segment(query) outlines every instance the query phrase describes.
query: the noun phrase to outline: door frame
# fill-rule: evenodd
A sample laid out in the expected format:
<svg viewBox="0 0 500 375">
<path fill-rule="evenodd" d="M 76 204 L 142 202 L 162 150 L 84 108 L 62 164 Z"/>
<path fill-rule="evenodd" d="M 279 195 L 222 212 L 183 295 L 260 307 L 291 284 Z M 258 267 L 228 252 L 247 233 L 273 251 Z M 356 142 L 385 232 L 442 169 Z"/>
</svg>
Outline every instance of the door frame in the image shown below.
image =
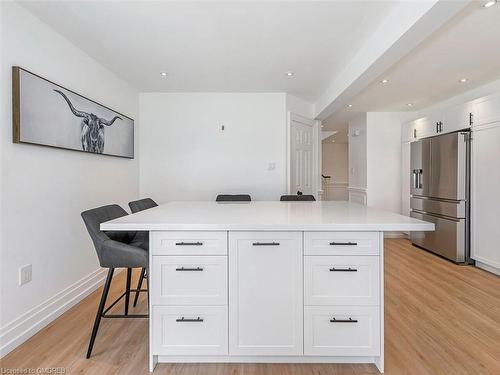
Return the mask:
<svg viewBox="0 0 500 375">
<path fill-rule="evenodd" d="M 312 193 L 317 200 L 320 200 L 322 194 L 320 177 L 321 175 L 321 147 L 320 134 L 319 130 L 321 121 L 308 118 L 292 112 L 288 111 L 287 114 L 286 141 L 286 186 L 287 194 L 295 194 L 296 192 L 291 191 L 292 182 L 291 181 L 291 127 L 293 122 L 304 124 L 313 128 L 313 154 L 312 177 Z"/>
</svg>

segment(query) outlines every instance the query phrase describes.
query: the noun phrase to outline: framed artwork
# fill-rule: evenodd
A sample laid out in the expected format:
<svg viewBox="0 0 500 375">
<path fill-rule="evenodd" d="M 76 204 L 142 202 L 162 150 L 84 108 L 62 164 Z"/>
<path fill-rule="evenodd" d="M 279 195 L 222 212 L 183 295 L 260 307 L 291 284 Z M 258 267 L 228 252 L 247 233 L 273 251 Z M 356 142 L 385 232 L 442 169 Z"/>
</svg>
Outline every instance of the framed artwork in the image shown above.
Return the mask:
<svg viewBox="0 0 500 375">
<path fill-rule="evenodd" d="M 13 78 L 13 142 L 47 146 L 85 152 L 109 155 L 127 158 L 134 158 L 134 120 L 105 106 L 54 83 L 15 65 L 12 70 Z"/>
</svg>

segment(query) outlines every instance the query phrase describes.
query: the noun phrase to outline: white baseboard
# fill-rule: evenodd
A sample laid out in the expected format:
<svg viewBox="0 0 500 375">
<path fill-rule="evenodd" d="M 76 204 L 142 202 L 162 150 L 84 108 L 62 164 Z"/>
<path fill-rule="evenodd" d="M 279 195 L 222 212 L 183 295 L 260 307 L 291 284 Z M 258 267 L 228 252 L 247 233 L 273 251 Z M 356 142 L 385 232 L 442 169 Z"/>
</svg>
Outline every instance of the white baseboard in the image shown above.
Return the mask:
<svg viewBox="0 0 500 375">
<path fill-rule="evenodd" d="M 487 264 L 476 260 L 476 267 L 480 268 L 484 270 L 494 274 L 498 276 L 500 276 L 500 269 Z"/>
<path fill-rule="evenodd" d="M 67 288 L 25 313 L 15 320 L 0 328 L 0 359 L 31 337 L 43 328 L 56 319 L 66 311 L 82 300 L 102 285 L 106 277 L 107 269 L 100 268 L 86 276 Z"/>
</svg>

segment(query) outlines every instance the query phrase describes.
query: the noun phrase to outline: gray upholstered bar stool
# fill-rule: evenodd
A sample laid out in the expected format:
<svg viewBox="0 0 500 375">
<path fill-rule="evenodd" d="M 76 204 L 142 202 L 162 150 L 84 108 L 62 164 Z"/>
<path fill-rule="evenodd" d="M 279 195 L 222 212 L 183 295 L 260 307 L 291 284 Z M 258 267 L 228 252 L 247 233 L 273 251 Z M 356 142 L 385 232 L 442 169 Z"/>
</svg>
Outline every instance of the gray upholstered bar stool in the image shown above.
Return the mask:
<svg viewBox="0 0 500 375">
<path fill-rule="evenodd" d="M 159 206 L 153 199 L 149 198 L 145 198 L 139 200 L 133 201 L 128 203 L 132 213 L 136 213 L 145 210 Z M 137 290 L 134 299 L 133 306 L 136 306 L 141 289 L 144 278 L 148 279 L 147 278 L 146 268 L 142 268 L 140 276 L 138 281 Z M 145 239 L 149 242 L 149 232 L 144 232 Z M 149 283 L 148 288 L 149 290 Z"/>
<path fill-rule="evenodd" d="M 129 306 L 131 275 L 132 268 L 140 268 L 147 269 L 149 260 L 148 253 L 149 243 L 142 232 L 100 231 L 100 224 L 120 217 L 128 215 L 126 211 L 118 205 L 109 205 L 85 211 L 81 214 L 95 247 L 101 267 L 109 269 L 96 316 L 90 340 L 86 357 L 90 357 L 101 319 L 102 318 L 147 318 L 149 315 L 133 315 L 128 313 Z M 105 309 L 106 300 L 108 295 L 115 268 L 127 268 L 126 288 L 125 292 L 108 307 Z M 124 314 L 106 314 L 109 310 L 119 302 L 125 296 L 125 307 Z"/>
<path fill-rule="evenodd" d="M 280 197 L 280 201 L 316 201 L 315 197 L 312 195 L 283 195 Z"/>
</svg>

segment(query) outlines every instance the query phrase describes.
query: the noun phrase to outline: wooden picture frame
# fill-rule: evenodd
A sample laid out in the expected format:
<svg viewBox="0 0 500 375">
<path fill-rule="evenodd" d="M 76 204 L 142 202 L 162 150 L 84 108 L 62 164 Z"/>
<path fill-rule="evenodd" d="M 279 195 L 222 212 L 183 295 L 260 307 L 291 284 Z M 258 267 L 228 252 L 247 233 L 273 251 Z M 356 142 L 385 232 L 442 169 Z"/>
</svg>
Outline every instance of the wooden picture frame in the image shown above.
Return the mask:
<svg viewBox="0 0 500 375">
<path fill-rule="evenodd" d="M 12 93 L 13 127 L 12 131 L 13 143 L 23 143 L 119 157 L 134 159 L 134 149 L 135 125 L 133 119 L 86 97 L 18 66 L 12 66 Z"/>
</svg>

